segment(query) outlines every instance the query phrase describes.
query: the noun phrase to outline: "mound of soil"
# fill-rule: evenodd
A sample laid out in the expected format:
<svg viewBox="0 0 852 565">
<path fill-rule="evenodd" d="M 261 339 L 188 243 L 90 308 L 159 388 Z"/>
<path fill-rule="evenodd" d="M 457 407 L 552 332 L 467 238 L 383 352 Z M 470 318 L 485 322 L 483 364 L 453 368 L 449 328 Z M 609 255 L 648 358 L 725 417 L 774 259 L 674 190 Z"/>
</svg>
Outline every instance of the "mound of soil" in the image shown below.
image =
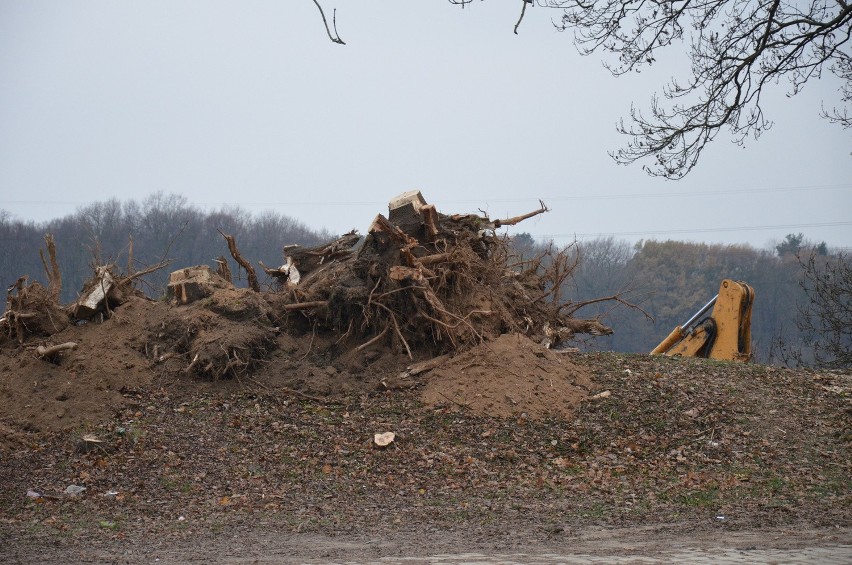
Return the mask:
<svg viewBox="0 0 852 565">
<path fill-rule="evenodd" d="M 156 375 L 143 353 L 137 350 L 137 341 L 147 323 L 162 313 L 163 304 L 141 299 L 132 299 L 113 318 L 102 324 L 70 325 L 47 341 L 30 341 L 25 347 L 7 343 L 0 350 L 0 449 L 18 445 L 29 436 L 36 442 L 39 435 L 53 432 L 74 430 L 113 416 L 133 397 L 153 389 Z M 76 350 L 65 352 L 53 360 L 39 358 L 35 351 L 37 345 L 73 342 L 78 345 Z"/>
<path fill-rule="evenodd" d="M 422 392 L 422 400 L 428 405 L 448 405 L 480 415 L 503 417 L 518 416 L 540 419 L 548 416 L 569 419 L 580 402 L 588 397 L 593 384 L 587 369 L 572 362 L 569 356 L 546 349 L 521 334 L 504 334 L 494 341 L 482 344 L 453 358 L 431 372 Z"/>
</svg>

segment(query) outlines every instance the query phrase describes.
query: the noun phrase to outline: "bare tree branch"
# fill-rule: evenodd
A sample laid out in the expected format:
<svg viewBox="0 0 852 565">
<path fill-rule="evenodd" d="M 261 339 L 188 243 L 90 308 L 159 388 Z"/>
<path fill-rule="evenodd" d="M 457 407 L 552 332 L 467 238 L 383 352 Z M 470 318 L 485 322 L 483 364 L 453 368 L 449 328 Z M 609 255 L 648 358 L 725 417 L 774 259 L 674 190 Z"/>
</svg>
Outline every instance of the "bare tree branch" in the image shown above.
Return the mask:
<svg viewBox="0 0 852 565">
<path fill-rule="evenodd" d="M 230 252 L 235 261 L 246 271 L 248 280 L 249 288 L 256 292 L 260 292 L 260 288 L 256 273 L 253 267 L 240 253 L 237 247 L 234 235 L 226 234 L 220 228 L 218 231 L 226 241 Z"/>
<path fill-rule="evenodd" d="M 756 139 L 773 125 L 763 112 L 762 103 L 763 88 L 783 80 L 790 85 L 788 95 L 797 95 L 808 81 L 821 78 L 825 71 L 843 80 L 839 107 L 823 108 L 821 116 L 844 127 L 852 127 L 852 5 L 844 0 L 812 0 L 805 2 L 766 0 L 537 0 L 536 5 L 562 11 L 562 17 L 554 23 L 559 31 L 572 31 L 580 53 L 586 55 L 602 52 L 613 57 L 604 64 L 615 76 L 638 71 L 656 61 L 657 50 L 685 44 L 692 70 L 686 80 L 671 80 L 644 111 L 632 106 L 628 119 L 619 122 L 616 129 L 630 140 L 610 155 L 619 163 L 626 164 L 648 159 L 652 162 L 643 167 L 650 175 L 676 179 L 686 176 L 696 165 L 705 147 L 727 129 L 733 142 L 743 146 L 748 139 Z M 530 0 L 523 0 L 522 12 L 514 29 L 516 34 Z M 450 0 L 451 4 L 466 6 L 470 0 Z"/>
<path fill-rule="evenodd" d="M 527 5 L 528 4 L 532 4 L 532 0 L 521 0 L 522 4 L 522 8 L 520 16 L 514 27 L 514 34 L 517 35 L 518 33 L 518 29 L 524 17 Z"/>
<path fill-rule="evenodd" d="M 510 218 L 494 220 L 493 223 L 495 228 L 511 225 L 515 225 L 525 220 L 540 214 L 550 211 L 541 199 L 540 201 L 540 208 L 532 212 Z"/>
<path fill-rule="evenodd" d="M 336 26 L 336 9 L 333 10 L 332 28 L 330 28 L 323 9 L 318 0 L 313 0 L 320 13 L 327 33 L 330 40 L 334 43 L 345 45 L 345 43 L 339 36 Z"/>
<path fill-rule="evenodd" d="M 844 0 L 810 0 L 806 3 L 777 0 L 536 0 L 535 5 L 563 12 L 555 24 L 559 31 L 573 30 L 576 45 L 583 55 L 603 52 L 615 58 L 605 64 L 616 77 L 655 63 L 658 49 L 677 48 L 685 42 L 692 69 L 685 81 L 673 79 L 651 98 L 648 109 L 630 108 L 628 119 L 617 123 L 617 130 L 629 139 L 624 146 L 610 153 L 616 162 L 626 164 L 649 159 L 653 162 L 643 167 L 650 175 L 676 179 L 684 177 L 695 167 L 705 147 L 726 129 L 734 143 L 744 145 L 748 139 L 757 139 L 773 125 L 764 114 L 762 103 L 764 88 L 782 80 L 790 84 L 788 95 L 797 95 L 808 81 L 821 78 L 825 71 L 843 80 L 839 107 L 822 108 L 821 116 L 844 127 L 852 127 L 852 4 Z M 315 0 L 331 41 L 342 44 L 333 18 L 331 29 L 319 1 Z M 516 35 L 532 0 L 521 0 L 522 10 L 513 30 Z M 466 8 L 473 0 L 448 0 L 450 4 Z"/>
<path fill-rule="evenodd" d="M 546 4 L 564 10 L 559 30 L 573 29 L 580 53 L 609 52 L 618 59 L 607 66 L 615 76 L 655 63 L 657 49 L 673 46 L 684 39 L 688 41 L 692 74 L 686 82 L 673 80 L 663 89 L 662 98 L 672 101 L 670 106 L 662 105 L 660 96 L 653 96 L 648 113 L 631 108 L 629 125 L 619 122 L 618 130 L 632 139 L 625 146 L 611 154 L 618 163 L 629 163 L 652 157 L 654 164 L 643 167 L 650 175 L 681 179 L 694 168 L 704 148 L 724 129 L 728 129 L 735 143 L 742 145 L 750 138 L 757 138 L 773 124 L 763 113 L 761 102 L 764 87 L 784 79 L 790 83 L 790 95 L 798 94 L 808 80 L 819 79 L 825 69 L 845 81 L 841 101 L 849 105 L 852 80 L 849 61 L 852 42 L 852 6 L 833 0 L 814 0 L 808 3 L 792 3 L 775 0 L 660 0 L 653 2 L 641 0 L 547 0 Z M 848 125 L 848 111 L 835 109 L 823 114 L 832 121 Z"/>
</svg>

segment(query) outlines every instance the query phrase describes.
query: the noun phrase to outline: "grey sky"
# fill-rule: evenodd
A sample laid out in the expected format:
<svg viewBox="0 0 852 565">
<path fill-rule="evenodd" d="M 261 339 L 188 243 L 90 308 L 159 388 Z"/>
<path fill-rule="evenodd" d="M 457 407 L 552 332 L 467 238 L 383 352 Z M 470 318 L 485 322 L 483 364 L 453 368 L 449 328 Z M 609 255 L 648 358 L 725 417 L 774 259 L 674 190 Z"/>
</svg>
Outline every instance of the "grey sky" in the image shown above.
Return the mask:
<svg viewBox="0 0 852 565">
<path fill-rule="evenodd" d="M 683 54 L 673 51 L 651 71 L 615 79 L 602 66 L 600 57 L 579 57 L 569 35 L 555 32 L 547 9 L 529 9 L 518 36 L 512 34 L 519 3 L 492 0 L 462 10 L 442 0 L 325 1 L 327 12 L 337 5 L 338 28 L 347 46 L 330 43 L 311 0 L 202 1 L 75 1 L 0 0 L 0 206 L 22 219 L 43 220 L 73 212 L 79 205 L 112 197 L 138 200 L 155 191 L 176 192 L 205 209 L 235 203 L 251 211 L 274 210 L 331 231 L 365 230 L 394 194 L 416 187 L 443 212 L 487 211 L 494 218 L 535 210 L 540 197 L 553 211 L 519 225 L 518 230 L 562 243 L 604 234 L 633 241 L 650 238 L 764 245 L 794 231 L 835 246 L 852 247 L 852 134 L 818 118 L 821 100 L 832 106 L 838 99 L 836 80 L 813 81 L 800 96 L 788 100 L 785 85 L 772 89 L 764 108 L 776 126 L 742 150 L 720 134 L 691 176 L 676 182 L 646 177 L 639 166 L 617 166 L 606 153 L 624 141 L 613 128 L 633 102 L 646 107 L 653 92 L 684 69 Z"/>
</svg>

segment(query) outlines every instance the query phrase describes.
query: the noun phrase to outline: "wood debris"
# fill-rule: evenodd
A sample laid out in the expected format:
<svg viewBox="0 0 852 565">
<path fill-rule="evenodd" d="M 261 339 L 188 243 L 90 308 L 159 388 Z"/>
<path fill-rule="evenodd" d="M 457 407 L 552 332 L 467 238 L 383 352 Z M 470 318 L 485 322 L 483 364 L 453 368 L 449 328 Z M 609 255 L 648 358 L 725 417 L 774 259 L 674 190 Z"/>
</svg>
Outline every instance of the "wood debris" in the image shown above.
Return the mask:
<svg viewBox="0 0 852 565">
<path fill-rule="evenodd" d="M 593 320 L 577 321 L 560 312 L 558 289 L 577 263 L 567 252 L 549 249 L 538 257 L 519 261 L 512 256 L 508 238 L 495 233 L 498 227 L 515 224 L 548 211 L 543 202 L 532 212 L 496 221 L 477 214 L 444 215 L 428 204 L 419 191 L 408 191 L 390 200 L 388 216 L 377 214 L 356 252 L 357 235 L 354 231 L 325 246 L 311 249 L 285 248 L 286 267 L 264 270 L 278 280 L 287 280 L 286 265 L 296 265 L 301 276 L 298 284 L 284 285 L 290 303 L 300 316 L 290 323 L 346 334 L 348 338 L 361 340 L 354 346 L 360 350 L 381 343 L 410 354 L 413 349 L 430 351 L 434 355 L 461 349 L 509 332 L 520 332 L 553 345 L 586 331 L 605 335 L 612 331 Z"/>
</svg>

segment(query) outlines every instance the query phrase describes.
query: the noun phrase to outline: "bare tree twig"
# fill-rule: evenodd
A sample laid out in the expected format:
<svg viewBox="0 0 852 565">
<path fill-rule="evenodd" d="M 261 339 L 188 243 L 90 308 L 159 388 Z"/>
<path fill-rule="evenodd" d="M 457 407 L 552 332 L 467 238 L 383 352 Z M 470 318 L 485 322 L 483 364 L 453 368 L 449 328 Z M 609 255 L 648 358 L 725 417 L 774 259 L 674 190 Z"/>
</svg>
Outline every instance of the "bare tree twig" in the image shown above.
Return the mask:
<svg viewBox="0 0 852 565">
<path fill-rule="evenodd" d="M 648 320 L 653 320 L 652 316 L 640 306 L 623 299 L 621 293 L 610 296 L 602 297 L 576 303 L 567 303 L 560 305 L 557 311 L 561 311 L 562 309 L 566 309 L 565 316 L 570 316 L 582 308 L 589 305 L 602 302 L 612 301 L 617 302 L 626 306 L 629 308 L 637 310 L 643 314 Z"/>
<path fill-rule="evenodd" d="M 518 36 L 518 29 L 524 17 L 526 8 L 528 3 L 531 4 L 533 0 L 521 0 L 522 4 L 522 8 L 521 13 L 514 27 L 514 34 Z"/>
<path fill-rule="evenodd" d="M 327 33 L 330 40 L 334 43 L 345 45 L 345 43 L 339 36 L 336 26 L 336 8 L 333 12 L 332 24 L 333 34 L 331 28 L 330 28 L 323 9 L 318 0 L 312 0 L 317 7 L 320 13 Z"/>
<path fill-rule="evenodd" d="M 120 280 L 120 283 L 124 284 L 142 276 L 146 275 L 161 269 L 167 266 L 172 263 L 172 260 L 166 260 L 144 269 L 141 271 L 136 272 Z"/>
</svg>

